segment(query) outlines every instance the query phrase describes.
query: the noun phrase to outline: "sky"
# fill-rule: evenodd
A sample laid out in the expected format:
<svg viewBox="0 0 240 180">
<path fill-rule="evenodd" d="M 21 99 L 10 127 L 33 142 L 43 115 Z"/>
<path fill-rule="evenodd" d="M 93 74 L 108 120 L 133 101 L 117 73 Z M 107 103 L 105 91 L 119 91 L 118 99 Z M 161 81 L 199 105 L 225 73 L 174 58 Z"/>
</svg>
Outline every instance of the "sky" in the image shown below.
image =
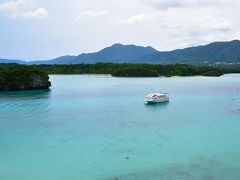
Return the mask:
<svg viewBox="0 0 240 180">
<path fill-rule="evenodd" d="M 39 60 L 52 59 L 64 55 L 77 55 L 83 53 L 94 52 L 116 43 L 129 44 L 134 44 L 144 46 L 151 46 L 161 51 L 170 50 L 206 44 L 216 41 L 228 41 L 240 38 L 240 1 L 234 0 L 70 0 L 0 0 L 0 58 L 28 60 Z"/>
</svg>

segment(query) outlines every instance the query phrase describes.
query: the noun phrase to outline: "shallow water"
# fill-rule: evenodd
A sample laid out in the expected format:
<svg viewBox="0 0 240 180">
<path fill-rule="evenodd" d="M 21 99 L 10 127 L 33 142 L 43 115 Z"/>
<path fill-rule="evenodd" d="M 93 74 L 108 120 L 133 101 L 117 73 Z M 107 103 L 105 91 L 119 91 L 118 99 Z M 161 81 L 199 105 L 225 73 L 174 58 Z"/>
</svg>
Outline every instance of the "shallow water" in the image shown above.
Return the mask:
<svg viewBox="0 0 240 180">
<path fill-rule="evenodd" d="M 174 180 L 210 179 L 217 180 L 240 180 L 240 75 L 232 74 L 217 78 L 205 77 L 140 78 L 113 78 L 109 76 L 50 76 L 53 86 L 51 91 L 5 92 L 0 92 L 0 180 L 6 180 L 113 180 L 117 179 L 130 180 L 149 180 L 153 179 Z M 159 91 L 168 92 L 170 96 L 170 103 L 148 106 L 143 103 L 144 96 L 151 92 Z"/>
</svg>

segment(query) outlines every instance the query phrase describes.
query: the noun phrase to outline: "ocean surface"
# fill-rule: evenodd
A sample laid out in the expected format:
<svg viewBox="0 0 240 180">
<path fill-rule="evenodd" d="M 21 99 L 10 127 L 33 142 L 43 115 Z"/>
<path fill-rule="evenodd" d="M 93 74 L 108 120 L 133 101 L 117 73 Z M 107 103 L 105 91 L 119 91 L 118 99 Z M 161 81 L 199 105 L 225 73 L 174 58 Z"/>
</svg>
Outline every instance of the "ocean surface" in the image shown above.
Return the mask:
<svg viewBox="0 0 240 180">
<path fill-rule="evenodd" d="M 51 91 L 0 92 L 0 180 L 7 180 L 240 180 L 240 75 L 230 74 L 219 77 L 182 77 L 160 78 L 115 78 L 105 75 L 54 75 L 50 76 L 52 86 Z M 143 99 L 150 92 L 169 92 L 171 102 L 157 105 L 145 105 Z"/>
</svg>

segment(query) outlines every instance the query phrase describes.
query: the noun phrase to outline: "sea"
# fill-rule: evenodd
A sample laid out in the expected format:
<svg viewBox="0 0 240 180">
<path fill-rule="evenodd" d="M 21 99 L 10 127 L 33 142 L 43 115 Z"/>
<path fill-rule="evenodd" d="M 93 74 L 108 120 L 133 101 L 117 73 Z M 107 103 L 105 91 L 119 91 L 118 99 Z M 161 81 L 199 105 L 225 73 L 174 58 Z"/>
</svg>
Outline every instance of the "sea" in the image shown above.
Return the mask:
<svg viewBox="0 0 240 180">
<path fill-rule="evenodd" d="M 106 75 L 50 75 L 52 86 L 50 90 L 0 92 L 0 180 L 240 180 L 240 74 L 228 74 L 220 77 L 170 77 L 148 78 L 117 78 Z M 167 103 L 146 105 L 143 98 L 150 93 L 163 92 L 169 93 L 170 101 Z"/>
</svg>

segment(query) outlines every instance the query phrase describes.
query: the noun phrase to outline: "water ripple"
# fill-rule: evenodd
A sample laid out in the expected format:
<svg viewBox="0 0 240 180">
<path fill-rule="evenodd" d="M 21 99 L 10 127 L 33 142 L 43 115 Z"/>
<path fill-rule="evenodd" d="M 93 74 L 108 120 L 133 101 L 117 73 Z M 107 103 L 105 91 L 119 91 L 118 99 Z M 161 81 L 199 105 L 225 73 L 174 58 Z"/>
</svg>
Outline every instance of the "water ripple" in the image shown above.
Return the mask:
<svg viewBox="0 0 240 180">
<path fill-rule="evenodd" d="M 14 91 L 12 92 L 0 92 L 0 127 L 4 127 L 13 122 L 24 121 L 36 117 L 41 114 L 43 115 L 48 113 L 51 110 L 47 107 L 49 106 L 50 91 L 22 91 L 16 92 L 18 91 Z"/>
</svg>

